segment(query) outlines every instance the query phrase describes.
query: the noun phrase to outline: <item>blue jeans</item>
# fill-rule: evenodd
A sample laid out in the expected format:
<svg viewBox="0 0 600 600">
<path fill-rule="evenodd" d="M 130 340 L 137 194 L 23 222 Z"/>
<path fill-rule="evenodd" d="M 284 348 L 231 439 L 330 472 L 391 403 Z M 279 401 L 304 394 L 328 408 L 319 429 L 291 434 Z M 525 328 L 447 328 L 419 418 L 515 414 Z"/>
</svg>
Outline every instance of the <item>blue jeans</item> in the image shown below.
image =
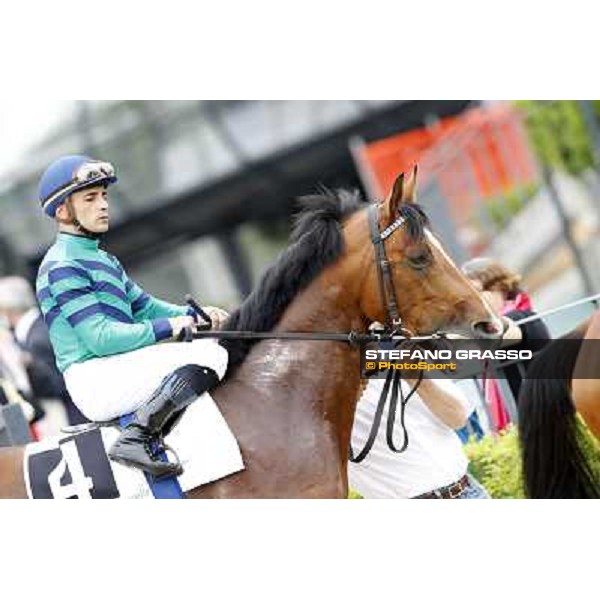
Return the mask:
<svg viewBox="0 0 600 600">
<path fill-rule="evenodd" d="M 469 485 L 461 494 L 456 497 L 456 499 L 492 499 L 488 493 L 485 489 L 472 475 L 468 474 L 467 476 L 469 480 Z"/>
</svg>

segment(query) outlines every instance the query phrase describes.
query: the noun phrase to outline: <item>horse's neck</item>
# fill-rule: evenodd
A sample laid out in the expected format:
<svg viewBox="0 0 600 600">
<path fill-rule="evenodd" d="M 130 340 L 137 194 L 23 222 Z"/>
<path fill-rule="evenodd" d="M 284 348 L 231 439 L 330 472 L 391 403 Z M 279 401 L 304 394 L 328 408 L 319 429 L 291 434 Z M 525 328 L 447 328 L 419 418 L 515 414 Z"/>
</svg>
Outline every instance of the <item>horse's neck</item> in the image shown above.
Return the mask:
<svg viewBox="0 0 600 600">
<path fill-rule="evenodd" d="M 358 287 L 358 281 L 341 285 L 336 277 L 337 269 L 328 269 L 297 297 L 284 314 L 276 329 L 281 331 L 324 332 L 343 332 L 364 330 L 367 323 L 364 317 L 360 313 L 356 291 Z"/>
<path fill-rule="evenodd" d="M 248 407 L 260 401 L 261 406 L 270 405 L 272 414 L 279 414 L 284 421 L 298 405 L 312 411 L 311 422 L 319 422 L 337 434 L 341 450 L 346 451 L 357 397 L 360 390 L 360 358 L 358 349 L 345 342 L 269 340 L 256 344 L 227 387 L 228 391 L 245 398 Z M 357 283 L 334 265 L 319 276 L 289 306 L 275 329 L 279 331 L 315 332 L 337 332 L 364 331 L 366 323 L 359 310 Z"/>
<path fill-rule="evenodd" d="M 230 379 L 215 391 L 215 398 L 227 421 L 237 437 L 245 457 L 252 466 L 246 478 L 250 491 L 259 489 L 268 495 L 314 495 L 324 497 L 343 495 L 347 484 L 345 466 L 356 401 L 360 390 L 360 358 L 358 350 L 345 342 L 266 340 L 255 345 L 244 362 Z M 281 318 L 276 331 L 333 332 L 364 331 L 366 324 L 359 307 L 359 293 L 362 282 L 355 276 L 362 270 L 342 259 L 324 271 L 302 292 L 297 296 Z M 220 486 L 219 494 L 238 493 Z"/>
<path fill-rule="evenodd" d="M 299 395 L 315 394 L 311 403 L 315 411 L 336 435 L 341 457 L 345 461 L 356 404 L 361 388 L 359 349 L 345 342 L 303 341 L 287 343 L 285 355 L 289 361 L 289 369 L 282 369 L 281 373 L 290 389 L 297 389 Z M 284 315 L 276 329 L 283 331 L 316 332 L 336 332 L 365 331 L 367 322 L 360 312 L 358 298 L 359 282 L 353 279 L 348 281 L 342 270 L 344 265 L 336 265 L 323 273 L 294 301 Z M 280 360 L 275 353 L 274 360 Z"/>
</svg>

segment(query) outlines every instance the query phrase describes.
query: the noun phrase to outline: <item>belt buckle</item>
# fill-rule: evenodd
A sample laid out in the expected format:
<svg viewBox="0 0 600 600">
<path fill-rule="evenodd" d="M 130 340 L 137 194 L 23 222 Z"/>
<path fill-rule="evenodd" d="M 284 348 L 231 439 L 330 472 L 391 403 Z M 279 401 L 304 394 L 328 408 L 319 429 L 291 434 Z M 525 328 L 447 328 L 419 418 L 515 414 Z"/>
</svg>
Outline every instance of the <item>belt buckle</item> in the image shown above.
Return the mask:
<svg viewBox="0 0 600 600">
<path fill-rule="evenodd" d="M 460 481 L 450 485 L 447 491 L 448 491 L 449 499 L 455 499 L 462 493 L 463 489 L 461 484 Z M 454 491 L 455 487 L 457 489 L 456 494 Z"/>
</svg>

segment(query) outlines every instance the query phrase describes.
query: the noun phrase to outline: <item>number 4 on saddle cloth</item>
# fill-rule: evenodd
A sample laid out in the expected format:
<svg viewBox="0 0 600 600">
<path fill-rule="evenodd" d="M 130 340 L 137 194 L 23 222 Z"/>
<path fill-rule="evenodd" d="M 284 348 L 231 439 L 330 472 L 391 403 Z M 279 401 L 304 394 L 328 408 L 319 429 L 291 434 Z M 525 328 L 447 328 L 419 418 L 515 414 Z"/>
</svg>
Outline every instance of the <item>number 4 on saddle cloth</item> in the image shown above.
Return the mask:
<svg viewBox="0 0 600 600">
<path fill-rule="evenodd" d="M 205 394 L 188 407 L 180 421 L 165 438 L 165 443 L 176 452 L 185 471 L 179 477 L 157 481 L 145 475 L 143 471 L 111 461 L 107 456 L 107 451 L 119 435 L 119 428 L 115 426 L 104 426 L 81 432 L 48 439 L 27 445 L 24 455 L 24 471 L 28 497 L 32 499 L 113 499 L 152 498 L 162 499 L 183 498 L 183 494 L 192 489 L 240 471 L 244 468 L 239 446 L 236 440 L 209 393 Z"/>
</svg>

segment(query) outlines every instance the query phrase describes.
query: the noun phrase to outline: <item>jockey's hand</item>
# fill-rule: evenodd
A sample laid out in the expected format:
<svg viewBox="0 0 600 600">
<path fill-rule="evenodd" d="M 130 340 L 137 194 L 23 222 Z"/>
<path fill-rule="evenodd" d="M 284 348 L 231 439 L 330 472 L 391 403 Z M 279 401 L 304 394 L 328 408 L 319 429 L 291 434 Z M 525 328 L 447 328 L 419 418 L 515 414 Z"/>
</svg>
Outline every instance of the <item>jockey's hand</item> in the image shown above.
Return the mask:
<svg viewBox="0 0 600 600">
<path fill-rule="evenodd" d="M 179 316 L 175 317 L 172 317 L 168 319 L 172 329 L 172 338 L 177 339 L 182 330 L 187 327 L 195 328 L 195 321 L 194 317 L 190 316 Z"/>
<path fill-rule="evenodd" d="M 212 329 L 221 329 L 224 324 L 229 317 L 229 313 L 219 307 L 207 306 L 202 308 L 210 317 L 212 321 Z"/>
</svg>

